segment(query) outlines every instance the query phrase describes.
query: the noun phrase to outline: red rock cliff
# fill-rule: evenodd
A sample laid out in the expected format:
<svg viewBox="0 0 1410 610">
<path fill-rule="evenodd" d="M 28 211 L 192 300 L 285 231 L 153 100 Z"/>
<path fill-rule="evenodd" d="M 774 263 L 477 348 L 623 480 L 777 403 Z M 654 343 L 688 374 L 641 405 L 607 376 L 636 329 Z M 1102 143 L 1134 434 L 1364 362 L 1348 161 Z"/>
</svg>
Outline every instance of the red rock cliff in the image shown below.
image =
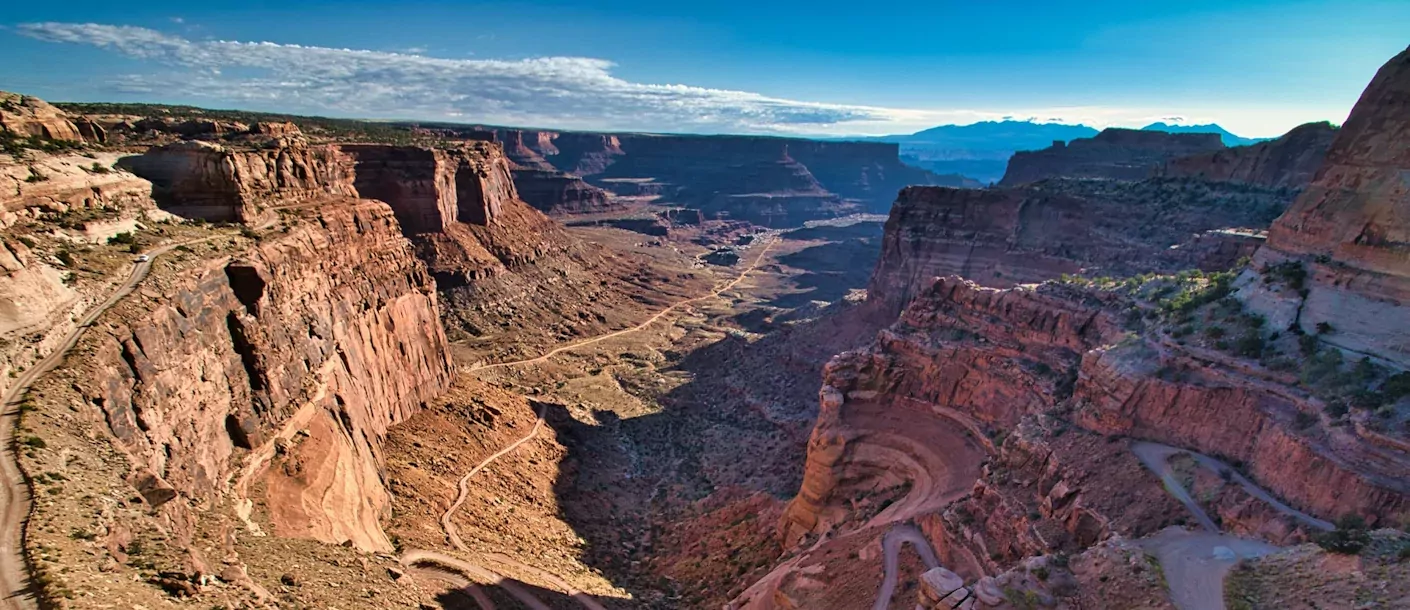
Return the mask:
<svg viewBox="0 0 1410 610">
<path fill-rule="evenodd" d="M 1319 323 L 1329 323 L 1336 329 L 1323 340 L 1342 348 L 1382 357 L 1403 367 L 1410 367 L 1410 256 L 1410 122 L 1410 49 L 1386 63 L 1367 87 L 1335 139 L 1314 181 L 1270 229 L 1268 244 L 1255 256 L 1254 272 L 1279 264 L 1302 266 L 1308 277 L 1305 294 L 1262 284 L 1253 272 L 1247 275 L 1240 294 L 1248 306 L 1266 315 L 1274 327 L 1296 324 L 1310 334 Z"/>
<path fill-rule="evenodd" d="M 132 463 L 131 481 L 152 504 L 174 512 L 177 523 L 195 517 L 186 507 L 208 501 L 229 490 L 240 500 L 263 480 L 275 533 L 336 543 L 346 541 L 368 550 L 392 549 L 377 521 L 389 505 L 380 476 L 382 441 L 389 427 L 409 417 L 450 383 L 451 367 L 432 280 L 400 231 L 390 208 L 382 202 L 346 200 L 320 206 L 306 222 L 233 258 L 213 261 L 176 281 L 163 298 L 134 301 L 106 317 L 88 344 L 90 373 L 76 384 L 86 404 L 95 405 Z M 264 466 L 243 471 L 242 464 L 266 461 Z"/>
<path fill-rule="evenodd" d="M 489 143 L 473 142 L 451 149 L 365 144 L 308 145 L 299 140 L 285 140 L 266 148 L 229 147 L 197 141 L 184 141 L 157 147 L 127 162 L 133 172 L 152 181 L 157 202 L 181 215 L 224 221 L 256 222 L 267 208 L 304 204 L 330 197 L 362 197 L 382 200 L 390 204 L 407 234 L 442 231 L 452 223 L 490 224 L 502 202 L 517 197 L 508 162 L 499 147 Z"/>
</svg>

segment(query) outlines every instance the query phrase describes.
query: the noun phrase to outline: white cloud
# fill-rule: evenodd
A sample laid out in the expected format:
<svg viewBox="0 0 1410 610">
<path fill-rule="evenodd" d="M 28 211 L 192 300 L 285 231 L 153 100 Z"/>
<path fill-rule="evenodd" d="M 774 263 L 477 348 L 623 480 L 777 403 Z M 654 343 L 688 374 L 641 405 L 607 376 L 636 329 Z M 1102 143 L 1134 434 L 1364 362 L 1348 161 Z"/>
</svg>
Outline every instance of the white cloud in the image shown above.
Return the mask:
<svg viewBox="0 0 1410 610">
<path fill-rule="evenodd" d="M 637 84 L 612 75 L 612 62 L 583 57 L 545 57 L 515 60 L 443 59 L 410 53 L 328 48 L 266 42 L 195 41 L 145 28 L 94 24 L 36 23 L 19 25 L 19 33 L 50 42 L 90 45 L 163 65 L 163 70 L 115 78 L 113 84 L 125 92 L 177 93 L 238 102 L 273 103 L 361 116 L 423 118 L 474 117 L 483 122 L 663 130 L 799 130 L 857 121 L 885 121 L 890 118 L 887 109 L 805 102 L 774 98 L 748 92 L 668 84 Z"/>
<path fill-rule="evenodd" d="M 23 24 L 15 28 L 23 35 L 48 42 L 88 45 L 156 64 L 156 70 L 110 77 L 106 84 L 112 91 L 150 100 L 195 97 L 247 108 L 377 118 L 436 119 L 556 128 L 696 132 L 755 132 L 862 135 L 912 132 L 939 124 L 963 124 L 1009 116 L 1038 117 L 1054 122 L 1140 126 L 1171 114 L 1171 110 L 1088 107 L 1060 108 L 1010 108 L 993 111 L 910 109 L 810 102 L 772 97 L 751 92 L 673 84 L 636 83 L 614 76 L 611 61 L 581 57 L 544 57 L 512 60 L 435 58 L 416 48 L 400 52 L 329 48 L 276 43 L 189 39 L 142 27 L 47 22 Z"/>
</svg>

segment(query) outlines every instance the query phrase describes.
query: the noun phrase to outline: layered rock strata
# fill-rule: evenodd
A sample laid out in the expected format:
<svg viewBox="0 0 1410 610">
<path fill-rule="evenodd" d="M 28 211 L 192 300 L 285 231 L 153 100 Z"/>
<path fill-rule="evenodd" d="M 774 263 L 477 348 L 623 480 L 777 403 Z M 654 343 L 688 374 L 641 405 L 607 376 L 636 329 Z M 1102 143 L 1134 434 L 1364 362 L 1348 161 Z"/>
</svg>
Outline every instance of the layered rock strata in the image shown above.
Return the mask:
<svg viewBox="0 0 1410 610">
<path fill-rule="evenodd" d="M 880 212 L 900 188 L 912 184 L 946 184 L 946 178 L 900 163 L 897 144 L 869 142 L 826 142 L 801 139 L 746 136 L 713 136 L 550 132 L 492 129 L 516 165 L 542 172 L 551 169 L 581 177 L 593 185 L 627 196 L 662 195 L 674 203 L 701 207 L 708 216 L 774 223 L 796 224 L 802 220 L 843 215 L 856 208 Z M 521 190 L 529 191 L 534 174 L 525 172 Z"/>
<path fill-rule="evenodd" d="M 1410 272 L 1410 116 L 1410 53 L 1408 49 L 1386 63 L 1368 86 L 1335 139 L 1315 180 L 1271 227 L 1267 245 L 1259 251 L 1239 293 L 1247 306 L 1265 315 L 1274 328 L 1294 327 L 1315 334 L 1319 324 L 1328 324 L 1335 332 L 1323 333 L 1323 340 L 1340 348 L 1381 358 L 1400 367 L 1410 367 Z M 1260 276 L 1278 268 L 1306 278 L 1303 282 L 1262 282 Z"/>
<path fill-rule="evenodd" d="M 1053 180 L 1018 188 L 976 190 L 913 186 L 901 192 L 887 221 L 881 256 L 868 288 L 868 298 L 894 316 L 935 277 L 955 274 L 990 287 L 1007 287 L 1057 278 L 1063 274 L 1126 276 L 1158 270 L 1202 269 L 1219 270 L 1231 268 L 1240 258 L 1251 255 L 1262 241 L 1261 231 L 1287 204 L 1291 194 L 1281 190 L 1180 179 L 1158 179 L 1132 183 L 1089 180 Z"/>
<path fill-rule="evenodd" d="M 1066 143 L 1056 142 L 1048 149 L 1016 152 L 1010 159 L 1000 186 L 1017 186 L 1049 178 L 1064 177 L 1098 178 L 1121 180 L 1139 180 L 1148 176 L 1154 168 L 1171 159 L 1215 151 L 1226 148 L 1217 133 L 1175 133 L 1115 128 L 1108 128 L 1091 138 L 1079 138 Z"/>
<path fill-rule="evenodd" d="M 312 145 L 297 140 L 281 142 L 284 146 L 250 149 L 187 140 L 155 148 L 125 163 L 135 173 L 152 181 L 157 201 L 177 214 L 216 221 L 256 222 L 269 207 L 288 207 L 332 196 L 361 197 L 383 200 L 391 205 L 404 231 L 410 234 L 441 231 L 453 223 L 488 224 L 498 212 L 494 205 L 516 196 L 510 171 L 498 146 L 478 142 L 452 149 L 366 144 Z"/>
<path fill-rule="evenodd" d="M 390 207 L 378 201 L 327 201 L 286 234 L 265 241 L 232 258 L 209 261 L 169 286 L 168 299 L 135 301 L 107 318 L 85 342 L 87 373 L 77 379 L 73 389 L 98 412 L 131 462 L 130 481 L 151 505 L 172 511 L 176 523 L 190 523 L 192 506 L 213 501 L 232 484 L 237 500 L 261 487 L 275 533 L 386 551 L 393 548 L 378 524 L 389 504 L 381 478 L 382 443 L 389 427 L 408 418 L 450 384 L 451 367 L 433 282 L 400 230 Z"/>
<path fill-rule="evenodd" d="M 1279 138 L 1251 145 L 1234 147 L 1169 160 L 1154 170 L 1154 175 L 1169 177 L 1187 177 L 1254 184 L 1274 188 L 1303 188 L 1311 183 L 1337 133 L 1337 129 L 1327 122 L 1301 124 Z"/>
</svg>

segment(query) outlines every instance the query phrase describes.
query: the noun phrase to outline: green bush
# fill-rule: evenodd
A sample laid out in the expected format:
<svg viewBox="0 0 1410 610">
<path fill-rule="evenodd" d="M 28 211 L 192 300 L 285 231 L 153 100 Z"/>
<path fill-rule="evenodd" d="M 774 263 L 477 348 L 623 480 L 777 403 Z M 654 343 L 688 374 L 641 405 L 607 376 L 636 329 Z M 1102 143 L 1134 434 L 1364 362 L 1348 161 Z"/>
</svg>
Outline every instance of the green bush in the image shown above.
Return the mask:
<svg viewBox="0 0 1410 610">
<path fill-rule="evenodd" d="M 108 245 L 124 245 L 136 243 L 136 236 L 131 232 L 123 232 L 114 235 L 107 240 Z"/>
<path fill-rule="evenodd" d="M 1241 356 L 1252 358 L 1256 358 L 1261 357 L 1265 348 L 1265 341 L 1261 335 L 1255 332 L 1250 332 L 1240 337 L 1234 344 L 1234 353 Z"/>
<path fill-rule="evenodd" d="M 1315 534 L 1313 538 L 1314 542 L 1327 551 L 1342 554 L 1358 554 L 1370 541 L 1370 536 L 1366 529 L 1366 525 L 1364 519 L 1358 515 L 1348 515 L 1339 519 L 1334 530 Z"/>
<path fill-rule="evenodd" d="M 1285 284 L 1296 291 L 1303 291 L 1308 273 L 1302 263 L 1297 261 L 1285 261 L 1274 265 L 1266 266 L 1263 270 L 1265 283 L 1271 283 L 1277 281 Z"/>
<path fill-rule="evenodd" d="M 1381 391 L 1389 400 L 1393 401 L 1410 394 L 1410 372 L 1401 372 L 1389 377 L 1382 385 Z"/>
<path fill-rule="evenodd" d="M 1302 411 L 1298 411 L 1295 416 L 1294 421 L 1295 427 L 1300 430 L 1306 429 L 1311 427 L 1317 423 L 1318 419 L 1316 416 L 1310 413 Z"/>
</svg>

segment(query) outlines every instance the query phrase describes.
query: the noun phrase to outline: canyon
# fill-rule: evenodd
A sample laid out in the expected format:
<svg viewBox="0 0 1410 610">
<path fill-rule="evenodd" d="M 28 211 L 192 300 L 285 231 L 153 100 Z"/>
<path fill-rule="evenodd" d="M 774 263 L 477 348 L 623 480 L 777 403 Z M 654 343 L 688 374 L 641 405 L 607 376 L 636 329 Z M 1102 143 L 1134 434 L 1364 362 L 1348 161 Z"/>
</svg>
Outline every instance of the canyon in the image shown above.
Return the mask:
<svg viewBox="0 0 1410 610">
<path fill-rule="evenodd" d="M 1410 598 L 1410 380 L 1405 299 L 1410 49 L 1381 68 L 1342 127 L 1308 123 L 1277 139 L 1229 148 L 1214 134 L 1112 129 L 1045 150 L 1015 153 L 1002 183 L 986 188 L 902 164 L 896 144 L 765 137 L 550 131 L 436 123 L 381 123 L 142 105 L 57 105 L 5 93 L 0 128 L 14 145 L 0 159 L 0 269 L 0 386 L 6 394 L 6 524 L 0 571 L 10 607 L 435 608 L 1015 608 L 1397 607 Z"/>
<path fill-rule="evenodd" d="M 901 163 L 896 144 L 873 142 L 824 142 L 797 138 L 558 132 L 446 127 L 445 131 L 462 138 L 490 134 L 503 144 L 515 167 L 515 177 L 528 202 L 547 213 L 599 212 L 614 207 L 612 195 L 649 198 L 660 203 L 700 209 L 708 218 L 741 220 L 772 227 L 795 226 L 803 221 L 838 217 L 857 212 L 884 213 L 900 187 L 915 184 L 965 184 L 955 176 L 942 176 Z"/>
</svg>

